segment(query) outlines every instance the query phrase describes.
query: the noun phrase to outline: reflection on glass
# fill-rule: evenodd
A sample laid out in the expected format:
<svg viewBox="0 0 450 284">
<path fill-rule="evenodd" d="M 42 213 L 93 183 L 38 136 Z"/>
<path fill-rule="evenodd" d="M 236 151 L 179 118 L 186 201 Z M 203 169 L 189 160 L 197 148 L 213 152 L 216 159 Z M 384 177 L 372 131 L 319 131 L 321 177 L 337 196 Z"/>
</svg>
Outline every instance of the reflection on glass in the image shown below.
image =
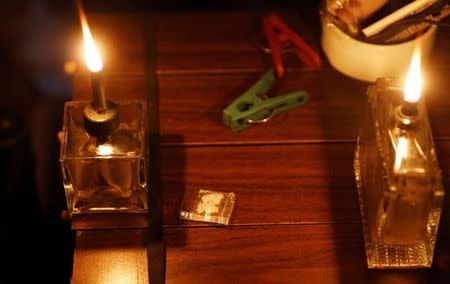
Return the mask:
<svg viewBox="0 0 450 284">
<path fill-rule="evenodd" d="M 404 115 L 401 110 L 403 101 L 398 82 L 388 79 L 380 79 L 368 89 L 368 102 L 366 114 L 358 141 L 354 164 L 364 230 L 367 260 L 369 268 L 392 268 L 427 267 L 431 266 L 444 193 L 440 169 L 437 161 L 434 144 L 424 103 L 419 101 L 417 107 L 417 113 L 411 116 Z"/>
<path fill-rule="evenodd" d="M 66 104 L 63 132 L 64 136 L 60 156 L 68 207 L 71 214 L 101 213 L 114 212 L 139 213 L 147 211 L 146 153 L 145 106 L 143 102 L 123 102 L 118 104 L 119 117 L 120 121 L 119 126 L 106 137 L 96 137 L 89 134 L 85 131 L 83 123 L 83 110 L 87 103 L 81 102 L 70 102 Z"/>
</svg>

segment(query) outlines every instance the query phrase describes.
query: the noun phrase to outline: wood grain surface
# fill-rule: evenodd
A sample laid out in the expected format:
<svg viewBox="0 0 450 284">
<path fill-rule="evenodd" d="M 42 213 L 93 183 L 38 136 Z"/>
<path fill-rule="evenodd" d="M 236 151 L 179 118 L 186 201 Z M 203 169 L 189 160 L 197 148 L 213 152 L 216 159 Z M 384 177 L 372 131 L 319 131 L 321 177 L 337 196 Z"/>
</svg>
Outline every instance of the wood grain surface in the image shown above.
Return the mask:
<svg viewBox="0 0 450 284">
<path fill-rule="evenodd" d="M 310 92 L 310 101 L 303 107 L 278 116 L 264 126 L 250 128 L 235 134 L 221 124 L 222 110 L 257 80 L 270 65 L 270 61 L 257 44 L 260 40 L 260 13 L 188 13 L 158 15 L 156 32 L 158 52 L 157 64 L 161 139 L 161 188 L 163 196 L 164 231 L 167 250 L 166 279 L 168 283 L 446 283 L 450 276 L 450 193 L 446 196 L 444 212 L 439 233 L 433 269 L 406 271 L 370 271 L 366 269 L 360 216 L 352 169 L 352 161 L 367 84 L 347 78 L 335 71 L 327 63 L 320 71 L 308 70 L 295 58 L 288 54 L 285 58 L 288 72 L 285 79 L 274 87 L 270 96 L 300 89 Z M 144 77 L 146 44 L 145 14 L 92 14 L 93 31 L 107 47 L 105 82 L 106 91 L 111 98 L 144 98 L 149 88 Z M 128 283 L 141 283 L 148 280 L 148 269 L 142 269 L 141 263 L 148 260 L 142 249 L 146 248 L 145 233 L 131 230 L 115 231 L 86 231 L 77 236 L 73 283 L 96 283 L 104 271 L 109 278 L 118 269 L 123 269 L 133 276 Z M 450 39 L 448 31 L 441 30 L 429 66 L 425 67 L 425 92 L 430 119 L 446 188 L 450 185 L 450 129 L 447 124 L 449 109 Z M 184 191 L 200 188 L 237 193 L 236 208 L 229 227 L 179 221 L 177 214 Z M 319 51 L 320 33 L 318 14 L 294 11 L 283 16 Z M 74 79 L 74 99 L 89 99 L 89 77 L 81 71 Z M 149 268 L 158 259 L 150 254 Z M 94 258 L 99 262 L 89 269 Z"/>
<path fill-rule="evenodd" d="M 167 283 L 174 283 L 327 283 L 448 283 L 449 269 L 448 256 L 437 250 L 433 270 L 391 271 L 370 271 L 366 269 L 362 231 L 360 224 L 317 224 L 315 225 L 215 227 L 193 228 L 171 228 L 166 230 L 167 254 Z"/>
<path fill-rule="evenodd" d="M 287 74 L 283 81 L 277 83 L 268 94 L 273 96 L 296 90 L 306 90 L 311 98 L 306 105 L 285 114 L 275 116 L 273 120 L 261 127 L 256 126 L 234 133 L 222 124 L 222 110 L 258 80 L 263 73 L 251 73 L 215 75 L 183 75 L 159 76 L 161 145 L 179 145 L 177 138 L 182 136 L 182 145 L 243 144 L 285 144 L 289 143 L 355 141 L 359 128 L 368 84 L 350 79 L 332 70 L 320 71 L 293 71 Z M 433 133 L 436 140 L 450 138 L 450 128 L 446 126 L 450 103 L 448 96 L 450 67 L 430 68 L 425 72 L 426 84 L 425 94 Z M 136 74 L 105 75 L 105 89 L 111 99 L 136 97 L 145 98 L 146 90 L 145 76 Z M 78 99 L 89 99 L 90 93 L 89 76 L 81 75 L 75 78 L 73 96 Z"/>
<path fill-rule="evenodd" d="M 161 166 L 162 189 L 164 198 L 164 224 L 172 226 L 193 224 L 180 221 L 177 216 L 184 192 L 200 188 L 235 193 L 238 198 L 233 218 L 230 224 L 287 224 L 360 222 L 358 197 L 352 169 L 355 145 L 350 143 L 315 144 L 249 146 L 227 147 L 170 147 L 162 149 Z M 450 141 L 438 141 L 437 150 L 446 185 L 450 184 Z M 446 195 L 445 213 L 450 208 L 450 195 Z M 442 224 L 449 228 L 450 224 Z"/>
<path fill-rule="evenodd" d="M 189 13 L 165 13 L 156 15 L 156 27 L 158 56 L 157 61 L 157 71 L 159 75 L 188 74 L 213 74 L 236 73 L 263 72 L 271 63 L 270 55 L 263 52 L 261 46 L 266 46 L 262 33 L 261 16 L 265 13 L 233 12 L 191 12 Z M 149 14 L 134 12 L 109 12 L 90 14 L 88 18 L 92 32 L 100 48 L 105 64 L 105 71 L 109 73 L 123 72 L 130 73 L 144 73 L 146 62 L 146 22 Z M 286 12 L 280 11 L 283 18 L 288 24 L 301 34 L 304 39 L 320 53 L 324 55 L 320 50 L 320 38 L 321 32 L 319 15 L 318 11 L 304 10 Z M 450 66 L 448 31 L 442 28 L 438 33 L 431 59 L 431 64 L 435 66 Z M 288 71 L 305 69 L 304 65 L 292 54 L 284 54 L 285 67 Z M 325 60 L 325 69 L 331 69 Z M 84 64 L 80 62 L 79 67 L 83 70 Z"/>
<path fill-rule="evenodd" d="M 72 283 L 135 283 L 142 284 L 149 283 L 147 264 L 147 251 L 144 230 L 97 230 L 77 232 L 76 241 L 77 246 L 74 261 Z"/>
</svg>

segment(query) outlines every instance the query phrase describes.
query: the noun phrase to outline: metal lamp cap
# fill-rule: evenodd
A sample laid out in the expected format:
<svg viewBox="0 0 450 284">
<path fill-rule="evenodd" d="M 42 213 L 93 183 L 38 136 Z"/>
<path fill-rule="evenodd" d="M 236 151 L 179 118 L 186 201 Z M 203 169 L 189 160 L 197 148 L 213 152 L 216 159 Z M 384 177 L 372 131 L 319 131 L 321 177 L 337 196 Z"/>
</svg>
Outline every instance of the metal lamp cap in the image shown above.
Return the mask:
<svg viewBox="0 0 450 284">
<path fill-rule="evenodd" d="M 86 131 L 91 135 L 98 137 L 106 137 L 119 126 L 119 117 L 116 104 L 110 101 L 107 101 L 107 106 L 106 110 L 98 111 L 95 108 L 92 104 L 87 105 L 84 110 L 84 126 Z"/>
</svg>

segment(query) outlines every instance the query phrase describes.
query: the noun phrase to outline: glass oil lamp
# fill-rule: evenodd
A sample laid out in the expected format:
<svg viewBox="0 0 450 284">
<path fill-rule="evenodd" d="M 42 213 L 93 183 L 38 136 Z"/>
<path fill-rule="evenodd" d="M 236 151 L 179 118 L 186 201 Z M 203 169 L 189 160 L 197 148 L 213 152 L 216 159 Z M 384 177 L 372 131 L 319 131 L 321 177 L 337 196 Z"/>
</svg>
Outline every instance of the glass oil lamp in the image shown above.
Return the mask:
<svg viewBox="0 0 450 284">
<path fill-rule="evenodd" d="M 111 213 L 118 213 L 122 216 L 129 215 L 132 219 L 134 213 L 147 213 L 147 178 L 146 105 L 144 101 L 111 101 L 106 98 L 101 79 L 101 72 L 103 65 L 98 51 L 95 45 L 84 14 L 80 8 L 83 32 L 85 56 L 88 69 L 91 71 L 92 101 L 72 101 L 65 104 L 64 116 L 60 156 L 60 163 L 62 171 L 68 209 L 73 220 L 75 216 L 92 217 L 100 215 L 111 217 Z"/>
<path fill-rule="evenodd" d="M 378 79 L 368 90 L 368 101 L 366 114 L 360 134 L 355 154 L 354 167 L 363 225 L 368 268 L 418 268 L 431 266 L 443 201 L 444 191 L 441 174 L 436 155 L 434 143 L 424 102 L 421 97 L 420 52 L 415 51 L 403 89 L 403 97 L 401 84 L 397 80 L 388 78 Z"/>
</svg>

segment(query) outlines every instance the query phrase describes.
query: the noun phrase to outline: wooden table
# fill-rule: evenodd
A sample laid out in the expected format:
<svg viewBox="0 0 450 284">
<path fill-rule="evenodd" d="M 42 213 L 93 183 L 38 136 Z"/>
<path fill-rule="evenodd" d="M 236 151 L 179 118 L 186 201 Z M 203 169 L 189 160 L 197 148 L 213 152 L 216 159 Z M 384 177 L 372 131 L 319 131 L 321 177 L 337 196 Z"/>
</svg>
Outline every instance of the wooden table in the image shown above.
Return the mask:
<svg viewBox="0 0 450 284">
<path fill-rule="evenodd" d="M 165 243 L 165 257 L 153 255 L 148 231 L 135 229 L 78 232 L 74 260 L 73 283 L 146 283 L 149 279 L 160 282 L 165 263 L 165 280 L 169 283 L 261 283 L 448 283 L 450 271 L 450 221 L 448 217 L 450 193 L 446 195 L 445 208 L 439 233 L 433 268 L 426 270 L 400 271 L 367 271 L 358 201 L 352 169 L 352 161 L 367 84 L 344 77 L 326 64 L 321 70 L 308 70 L 293 56 L 286 57 L 287 75 L 275 92 L 303 89 L 310 93 L 312 99 L 303 107 L 278 116 L 265 125 L 233 133 L 221 124 L 222 109 L 255 82 L 270 65 L 270 58 L 259 50 L 254 40 L 260 36 L 260 15 L 241 13 L 169 14 L 156 16 L 156 31 L 150 38 L 156 38 L 157 54 L 156 62 L 146 62 L 148 41 L 147 14 L 90 14 L 91 29 L 108 50 L 105 63 L 107 92 L 112 97 L 145 96 L 149 89 L 145 73 L 148 64 L 155 65 L 159 87 L 160 141 L 160 168 L 161 188 L 150 189 L 162 192 L 163 231 Z M 427 104 L 445 184 L 448 189 L 450 174 L 450 129 L 447 124 L 450 107 L 450 54 L 449 31 L 441 30 L 430 66 L 426 67 L 427 89 Z M 184 191 L 197 188 L 236 193 L 237 199 L 234 216 L 229 227 L 179 221 L 177 214 Z M 318 51 L 320 30 L 318 15 L 306 17 L 290 12 L 285 17 Z M 89 92 L 89 79 L 81 73 L 74 79 L 74 98 L 83 98 Z M 147 248 L 151 255 L 147 264 Z"/>
</svg>

